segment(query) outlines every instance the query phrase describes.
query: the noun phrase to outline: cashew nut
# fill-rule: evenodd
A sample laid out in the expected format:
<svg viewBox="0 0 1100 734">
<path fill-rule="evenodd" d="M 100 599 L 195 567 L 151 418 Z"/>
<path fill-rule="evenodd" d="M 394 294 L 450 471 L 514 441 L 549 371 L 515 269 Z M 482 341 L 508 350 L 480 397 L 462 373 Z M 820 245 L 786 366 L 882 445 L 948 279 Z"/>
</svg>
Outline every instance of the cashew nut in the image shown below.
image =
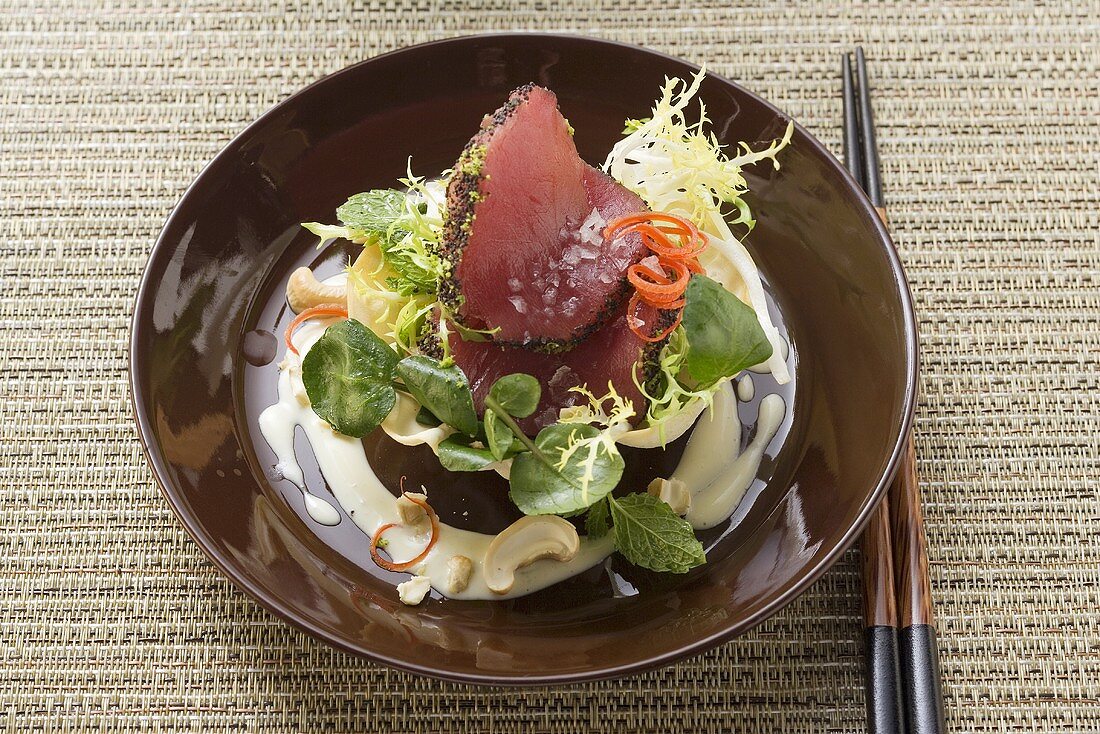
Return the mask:
<svg viewBox="0 0 1100 734">
<path fill-rule="evenodd" d="M 325 304 L 346 303 L 346 287 L 342 285 L 327 285 L 319 282 L 311 269 L 307 267 L 299 267 L 291 275 L 287 282 L 286 293 L 288 302 L 294 312 L 299 313 L 309 308 Z"/>
<path fill-rule="evenodd" d="M 426 516 L 426 512 L 423 506 L 413 500 L 419 500 L 424 503 L 427 499 L 426 494 L 416 493 L 405 493 L 397 499 L 396 503 L 399 514 L 403 523 L 407 525 L 411 525 L 418 522 Z"/>
<path fill-rule="evenodd" d="M 397 589 L 400 601 L 404 604 L 411 606 L 419 605 L 431 589 L 430 578 L 417 575 L 397 585 Z"/>
<path fill-rule="evenodd" d="M 563 562 L 571 560 L 579 550 L 579 537 L 574 526 L 560 517 L 549 515 L 523 517 L 504 529 L 490 542 L 483 561 L 487 586 L 495 593 L 504 594 L 511 590 L 515 580 L 515 571 L 539 559 L 550 558 Z"/>
<path fill-rule="evenodd" d="M 447 576 L 446 580 L 449 591 L 456 593 L 464 591 L 467 587 L 473 571 L 473 564 L 470 558 L 462 555 L 455 555 L 450 558 L 447 563 Z"/>
<path fill-rule="evenodd" d="M 684 482 L 678 479 L 655 478 L 648 486 L 648 493 L 666 503 L 678 515 L 685 515 L 691 507 L 691 496 Z"/>
</svg>

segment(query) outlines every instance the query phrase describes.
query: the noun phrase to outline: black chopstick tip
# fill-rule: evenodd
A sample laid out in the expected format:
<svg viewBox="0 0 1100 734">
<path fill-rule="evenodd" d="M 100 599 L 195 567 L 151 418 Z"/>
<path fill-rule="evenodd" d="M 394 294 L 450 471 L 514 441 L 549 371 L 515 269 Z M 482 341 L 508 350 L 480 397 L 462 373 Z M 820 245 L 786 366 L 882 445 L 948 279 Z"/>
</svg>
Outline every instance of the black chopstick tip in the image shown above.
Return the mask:
<svg viewBox="0 0 1100 734">
<path fill-rule="evenodd" d="M 866 57 L 862 46 L 856 46 L 854 62 L 856 66 L 858 73 L 862 78 L 866 78 Z"/>
<path fill-rule="evenodd" d="M 883 207 L 883 198 L 880 173 L 880 168 L 870 95 L 866 59 L 862 46 L 857 46 L 855 54 L 856 58 L 856 81 L 858 88 L 860 137 L 862 145 L 862 165 L 864 176 L 864 189 L 874 207 Z"/>
<path fill-rule="evenodd" d="M 851 53 L 843 53 L 842 58 L 842 86 L 844 129 L 843 150 L 845 164 L 860 187 L 866 190 L 866 184 L 862 162 L 861 142 L 859 134 L 859 114 L 856 96 L 856 87 L 853 75 L 853 58 Z"/>
</svg>

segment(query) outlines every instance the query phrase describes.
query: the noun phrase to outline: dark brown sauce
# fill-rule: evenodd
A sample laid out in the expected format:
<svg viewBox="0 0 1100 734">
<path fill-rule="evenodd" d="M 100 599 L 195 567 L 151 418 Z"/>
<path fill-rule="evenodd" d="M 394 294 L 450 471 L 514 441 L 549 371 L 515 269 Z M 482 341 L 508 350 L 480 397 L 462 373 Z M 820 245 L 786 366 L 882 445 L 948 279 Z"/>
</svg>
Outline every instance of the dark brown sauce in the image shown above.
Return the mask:
<svg viewBox="0 0 1100 734">
<path fill-rule="evenodd" d="M 494 534 L 523 516 L 508 498 L 509 482 L 494 471 L 466 472 L 450 472 L 442 468 L 431 448 L 425 445 L 410 447 L 398 444 L 381 431 L 375 431 L 362 440 L 369 461 L 379 479 L 397 495 L 402 476 L 407 490 L 415 490 L 422 484 L 431 489 L 431 503 L 443 522 L 456 527 L 477 532 Z M 683 437 L 663 449 L 643 450 L 621 447 L 627 468 L 615 494 L 643 492 L 654 477 L 671 475 L 682 453 L 687 439 Z"/>
</svg>

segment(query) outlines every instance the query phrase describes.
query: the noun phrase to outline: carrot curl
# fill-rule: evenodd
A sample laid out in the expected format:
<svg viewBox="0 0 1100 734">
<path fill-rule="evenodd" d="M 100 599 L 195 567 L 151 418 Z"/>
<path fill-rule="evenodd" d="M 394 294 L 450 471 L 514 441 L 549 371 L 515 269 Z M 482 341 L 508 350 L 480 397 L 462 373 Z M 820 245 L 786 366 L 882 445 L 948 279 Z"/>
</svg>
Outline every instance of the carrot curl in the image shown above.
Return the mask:
<svg viewBox="0 0 1100 734">
<path fill-rule="evenodd" d="M 309 319 L 326 316 L 333 316 L 347 318 L 348 312 L 345 306 L 338 304 L 323 304 L 306 309 L 297 315 L 287 327 L 284 338 L 288 351 L 298 355 L 299 351 L 292 342 L 292 336 L 297 327 Z"/>
<path fill-rule="evenodd" d="M 427 502 L 404 492 L 405 497 L 425 510 L 431 522 L 431 534 L 428 542 L 422 551 L 413 558 L 403 562 L 394 562 L 382 558 L 379 552 L 379 544 L 384 533 L 390 529 L 397 527 L 396 523 L 385 524 L 376 530 L 371 539 L 370 554 L 373 561 L 381 568 L 391 571 L 404 571 L 416 565 L 426 557 L 439 539 L 440 525 L 438 516 Z"/>
<path fill-rule="evenodd" d="M 694 223 L 675 215 L 656 212 L 641 212 L 611 219 L 603 231 L 603 235 L 610 239 L 633 232 L 639 235 L 649 251 L 653 254 L 628 268 L 627 279 L 635 290 L 628 306 L 627 325 L 640 338 L 648 342 L 657 342 L 668 336 L 682 321 L 682 310 L 685 304 L 684 294 L 692 275 L 705 272 L 697 257 L 708 248 L 708 239 Z M 644 329 L 645 324 L 638 316 L 638 307 L 642 304 L 664 311 L 678 311 L 672 325 L 656 334 L 647 333 Z"/>
</svg>

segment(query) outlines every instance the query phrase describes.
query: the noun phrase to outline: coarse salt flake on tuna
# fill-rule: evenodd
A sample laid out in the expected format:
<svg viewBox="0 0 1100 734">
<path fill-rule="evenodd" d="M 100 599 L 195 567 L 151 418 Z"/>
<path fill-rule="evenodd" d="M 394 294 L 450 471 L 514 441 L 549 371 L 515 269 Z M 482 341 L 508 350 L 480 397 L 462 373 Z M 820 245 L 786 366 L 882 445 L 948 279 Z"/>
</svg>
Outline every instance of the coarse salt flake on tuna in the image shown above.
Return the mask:
<svg viewBox="0 0 1100 734">
<path fill-rule="evenodd" d="M 484 120 L 458 160 L 447 190 L 447 216 L 442 239 L 443 256 L 452 271 L 441 285 L 440 294 L 457 321 L 472 329 L 493 330 L 492 340 L 503 344 L 565 351 L 592 334 L 620 311 L 628 293 L 625 270 L 644 255 L 644 245 L 635 233 L 606 240 L 602 229 L 611 218 L 647 209 L 642 200 L 602 172 L 586 164 L 578 154 L 568 123 L 559 111 L 555 94 L 539 86 L 527 85 L 513 91 L 505 105 Z"/>
</svg>

